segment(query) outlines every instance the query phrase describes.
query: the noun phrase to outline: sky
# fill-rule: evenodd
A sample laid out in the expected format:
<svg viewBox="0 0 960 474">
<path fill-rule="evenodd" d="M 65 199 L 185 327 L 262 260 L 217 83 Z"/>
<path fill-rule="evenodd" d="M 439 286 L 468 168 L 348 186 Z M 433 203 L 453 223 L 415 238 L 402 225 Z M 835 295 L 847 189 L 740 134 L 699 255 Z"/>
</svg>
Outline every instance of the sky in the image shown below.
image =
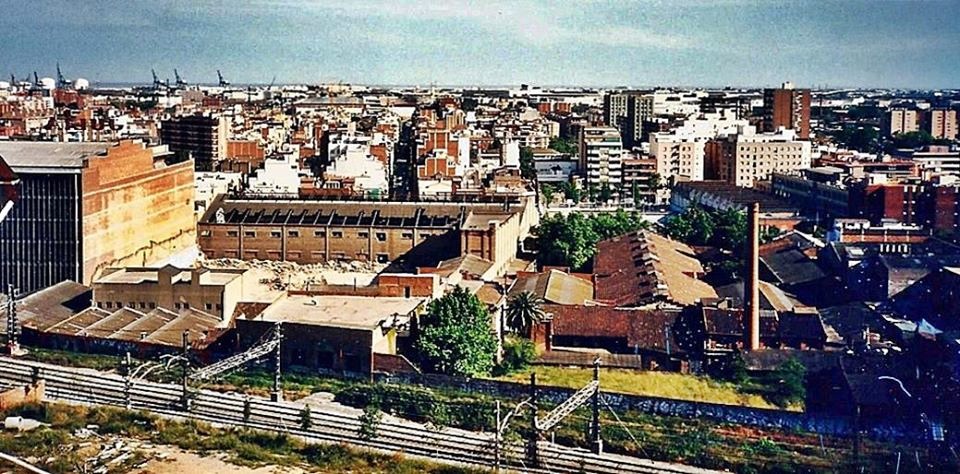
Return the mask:
<svg viewBox="0 0 960 474">
<path fill-rule="evenodd" d="M 377 0 L 0 0 L 0 76 L 38 74 L 53 77 L 58 60 L 66 76 L 105 82 L 151 82 L 150 68 L 172 81 L 175 67 L 188 82 L 215 83 L 217 68 L 234 83 L 312 83 L 339 81 L 364 84 L 465 85 L 702 86 L 772 86 L 788 80 L 805 87 L 960 88 L 960 0 L 793 0 L 505 1 L 431 0 L 427 1 Z"/>
</svg>

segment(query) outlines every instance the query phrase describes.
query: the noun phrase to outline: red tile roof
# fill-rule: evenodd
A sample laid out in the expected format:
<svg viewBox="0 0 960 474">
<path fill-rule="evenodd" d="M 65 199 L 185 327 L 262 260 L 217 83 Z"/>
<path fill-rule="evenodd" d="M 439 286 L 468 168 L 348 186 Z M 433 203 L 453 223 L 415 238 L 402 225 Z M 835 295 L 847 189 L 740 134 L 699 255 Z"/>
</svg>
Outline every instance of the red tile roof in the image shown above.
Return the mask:
<svg viewBox="0 0 960 474">
<path fill-rule="evenodd" d="M 544 305 L 543 310 L 552 316 L 553 336 L 565 336 L 611 338 L 624 338 L 630 347 L 638 347 L 643 349 L 666 350 L 665 335 L 667 327 L 672 327 L 679 313 L 654 309 L 628 309 L 603 306 L 565 305 Z M 674 331 L 669 331 L 671 348 L 678 348 L 674 339 Z"/>
</svg>

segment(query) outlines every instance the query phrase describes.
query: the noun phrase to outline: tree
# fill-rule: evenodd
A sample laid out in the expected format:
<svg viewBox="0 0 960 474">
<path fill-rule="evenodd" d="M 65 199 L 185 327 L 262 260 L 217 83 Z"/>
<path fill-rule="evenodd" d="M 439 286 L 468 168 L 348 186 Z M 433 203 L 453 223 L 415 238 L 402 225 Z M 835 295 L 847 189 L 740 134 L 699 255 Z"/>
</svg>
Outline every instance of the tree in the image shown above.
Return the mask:
<svg viewBox="0 0 960 474">
<path fill-rule="evenodd" d="M 536 357 L 536 349 L 533 343 L 527 339 L 509 335 L 504 343 L 504 357 L 498 371 L 505 374 L 517 372 L 526 369 L 533 361 Z"/>
<path fill-rule="evenodd" d="M 558 137 L 553 137 L 550 139 L 549 148 L 550 148 L 562 154 L 577 155 L 578 152 L 576 143 L 571 140 L 566 139 Z"/>
<path fill-rule="evenodd" d="M 543 196 L 545 202 L 548 207 L 552 202 L 556 192 L 556 189 L 552 186 L 548 184 L 541 184 L 540 187 L 540 191 Z"/>
<path fill-rule="evenodd" d="M 529 291 L 525 291 L 509 299 L 506 310 L 507 326 L 516 333 L 529 336 L 531 330 L 534 324 L 542 321 L 544 317 L 544 313 L 541 307 L 543 300 Z"/>
<path fill-rule="evenodd" d="M 806 393 L 805 386 L 806 367 L 795 358 L 790 358 L 785 362 L 773 373 L 776 380 L 776 385 L 773 392 L 773 401 L 781 406 L 786 406 L 798 402 L 802 402 L 805 398 Z"/>
<path fill-rule="evenodd" d="M 735 254 L 741 253 L 747 238 L 748 226 L 745 213 L 738 209 L 734 208 L 729 209 L 713 213 L 711 214 L 714 220 L 715 230 L 712 240 L 712 244 L 722 249 L 731 251 Z"/>
<path fill-rule="evenodd" d="M 452 292 L 431 302 L 426 313 L 420 317 L 415 347 L 420 357 L 420 361 L 427 370 L 449 375 L 465 376 L 487 375 L 493 367 L 497 344 L 491 329 L 491 317 L 486 308 L 477 298 L 462 287 L 457 286 Z"/>
<path fill-rule="evenodd" d="M 582 197 L 580 189 L 575 186 L 569 182 L 564 181 L 560 185 L 560 189 L 563 194 L 565 199 L 569 199 L 575 203 L 579 203 Z"/>
<path fill-rule="evenodd" d="M 579 213 L 571 213 L 568 217 L 558 214 L 544 218 L 537 229 L 541 263 L 548 265 L 568 266 L 579 269 L 591 259 L 595 253 L 595 246 L 599 239 L 589 220 Z"/>
<path fill-rule="evenodd" d="M 576 270 L 582 269 L 595 255 L 596 245 L 599 241 L 649 227 L 648 223 L 642 220 L 636 212 L 627 212 L 619 208 L 615 213 L 604 213 L 592 215 L 588 218 L 578 213 L 571 213 L 566 218 L 559 214 L 544 218 L 536 230 L 539 246 L 540 262 L 545 265 L 568 266 Z"/>
<path fill-rule="evenodd" d="M 614 192 L 609 183 L 603 183 L 600 188 L 598 192 L 598 201 L 604 203 L 609 202 L 613 197 Z"/>
<path fill-rule="evenodd" d="M 598 187 L 594 184 L 589 184 L 587 188 L 587 194 L 589 202 L 593 202 L 593 203 L 597 202 L 598 192 Z"/>
<path fill-rule="evenodd" d="M 534 161 L 533 152 L 531 148 L 527 147 L 520 147 L 520 155 L 519 159 L 520 163 L 521 176 L 526 179 L 533 180 L 536 178 L 536 171 Z"/>
<path fill-rule="evenodd" d="M 377 404 L 372 403 L 365 406 L 361 415 L 358 420 L 361 424 L 358 428 L 358 437 L 365 441 L 369 441 L 377 437 L 382 419 L 382 412 Z"/>
</svg>

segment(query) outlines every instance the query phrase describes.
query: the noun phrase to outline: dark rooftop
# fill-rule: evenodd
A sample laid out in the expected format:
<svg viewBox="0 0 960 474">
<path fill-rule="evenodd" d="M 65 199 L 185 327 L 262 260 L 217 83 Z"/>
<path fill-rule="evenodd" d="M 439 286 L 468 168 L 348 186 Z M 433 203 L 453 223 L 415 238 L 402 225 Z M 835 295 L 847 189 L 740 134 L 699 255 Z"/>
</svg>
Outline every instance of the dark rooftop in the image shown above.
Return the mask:
<svg viewBox="0 0 960 474">
<path fill-rule="evenodd" d="M 681 182 L 674 187 L 673 192 L 685 193 L 691 191 L 710 194 L 745 209 L 753 202 L 760 202 L 761 213 L 799 213 L 798 208 L 787 201 L 776 196 L 755 190 L 751 188 L 741 187 L 721 181 L 696 181 L 694 182 Z"/>
</svg>

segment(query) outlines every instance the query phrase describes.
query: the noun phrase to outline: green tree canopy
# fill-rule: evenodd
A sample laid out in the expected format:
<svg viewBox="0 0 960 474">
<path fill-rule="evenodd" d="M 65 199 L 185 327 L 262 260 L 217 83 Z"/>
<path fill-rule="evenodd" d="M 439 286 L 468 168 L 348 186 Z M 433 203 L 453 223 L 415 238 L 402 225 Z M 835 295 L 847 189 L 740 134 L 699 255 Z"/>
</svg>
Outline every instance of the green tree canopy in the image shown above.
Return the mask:
<svg viewBox="0 0 960 474">
<path fill-rule="evenodd" d="M 560 153 L 569 154 L 574 156 L 578 154 L 577 145 L 574 140 L 570 140 L 558 137 L 553 137 L 550 139 L 549 148 L 550 148 Z"/>
<path fill-rule="evenodd" d="M 802 402 L 805 398 L 806 392 L 805 385 L 806 367 L 795 358 L 790 358 L 785 362 L 774 372 L 777 382 L 773 394 L 773 401 L 781 406 L 786 406 L 793 403 Z"/>
<path fill-rule="evenodd" d="M 520 155 L 519 159 L 520 163 L 521 176 L 526 179 L 533 180 L 536 178 L 536 171 L 534 161 L 533 152 L 531 148 L 527 147 L 520 147 Z"/>
<path fill-rule="evenodd" d="M 570 213 L 567 217 L 557 214 L 544 218 L 536 230 L 540 252 L 540 262 L 545 265 L 568 266 L 575 270 L 583 269 L 596 253 L 596 245 L 599 241 L 648 227 L 647 223 L 640 218 L 639 214 L 618 209 L 615 213 L 602 213 L 586 217 L 578 213 Z"/>
<path fill-rule="evenodd" d="M 488 375 L 494 366 L 497 346 L 495 337 L 491 330 L 491 318 L 485 306 L 476 297 L 463 288 L 458 286 L 450 293 L 430 303 L 428 311 L 419 318 L 418 331 L 415 346 L 425 370 L 449 375 L 464 376 Z"/>
</svg>

